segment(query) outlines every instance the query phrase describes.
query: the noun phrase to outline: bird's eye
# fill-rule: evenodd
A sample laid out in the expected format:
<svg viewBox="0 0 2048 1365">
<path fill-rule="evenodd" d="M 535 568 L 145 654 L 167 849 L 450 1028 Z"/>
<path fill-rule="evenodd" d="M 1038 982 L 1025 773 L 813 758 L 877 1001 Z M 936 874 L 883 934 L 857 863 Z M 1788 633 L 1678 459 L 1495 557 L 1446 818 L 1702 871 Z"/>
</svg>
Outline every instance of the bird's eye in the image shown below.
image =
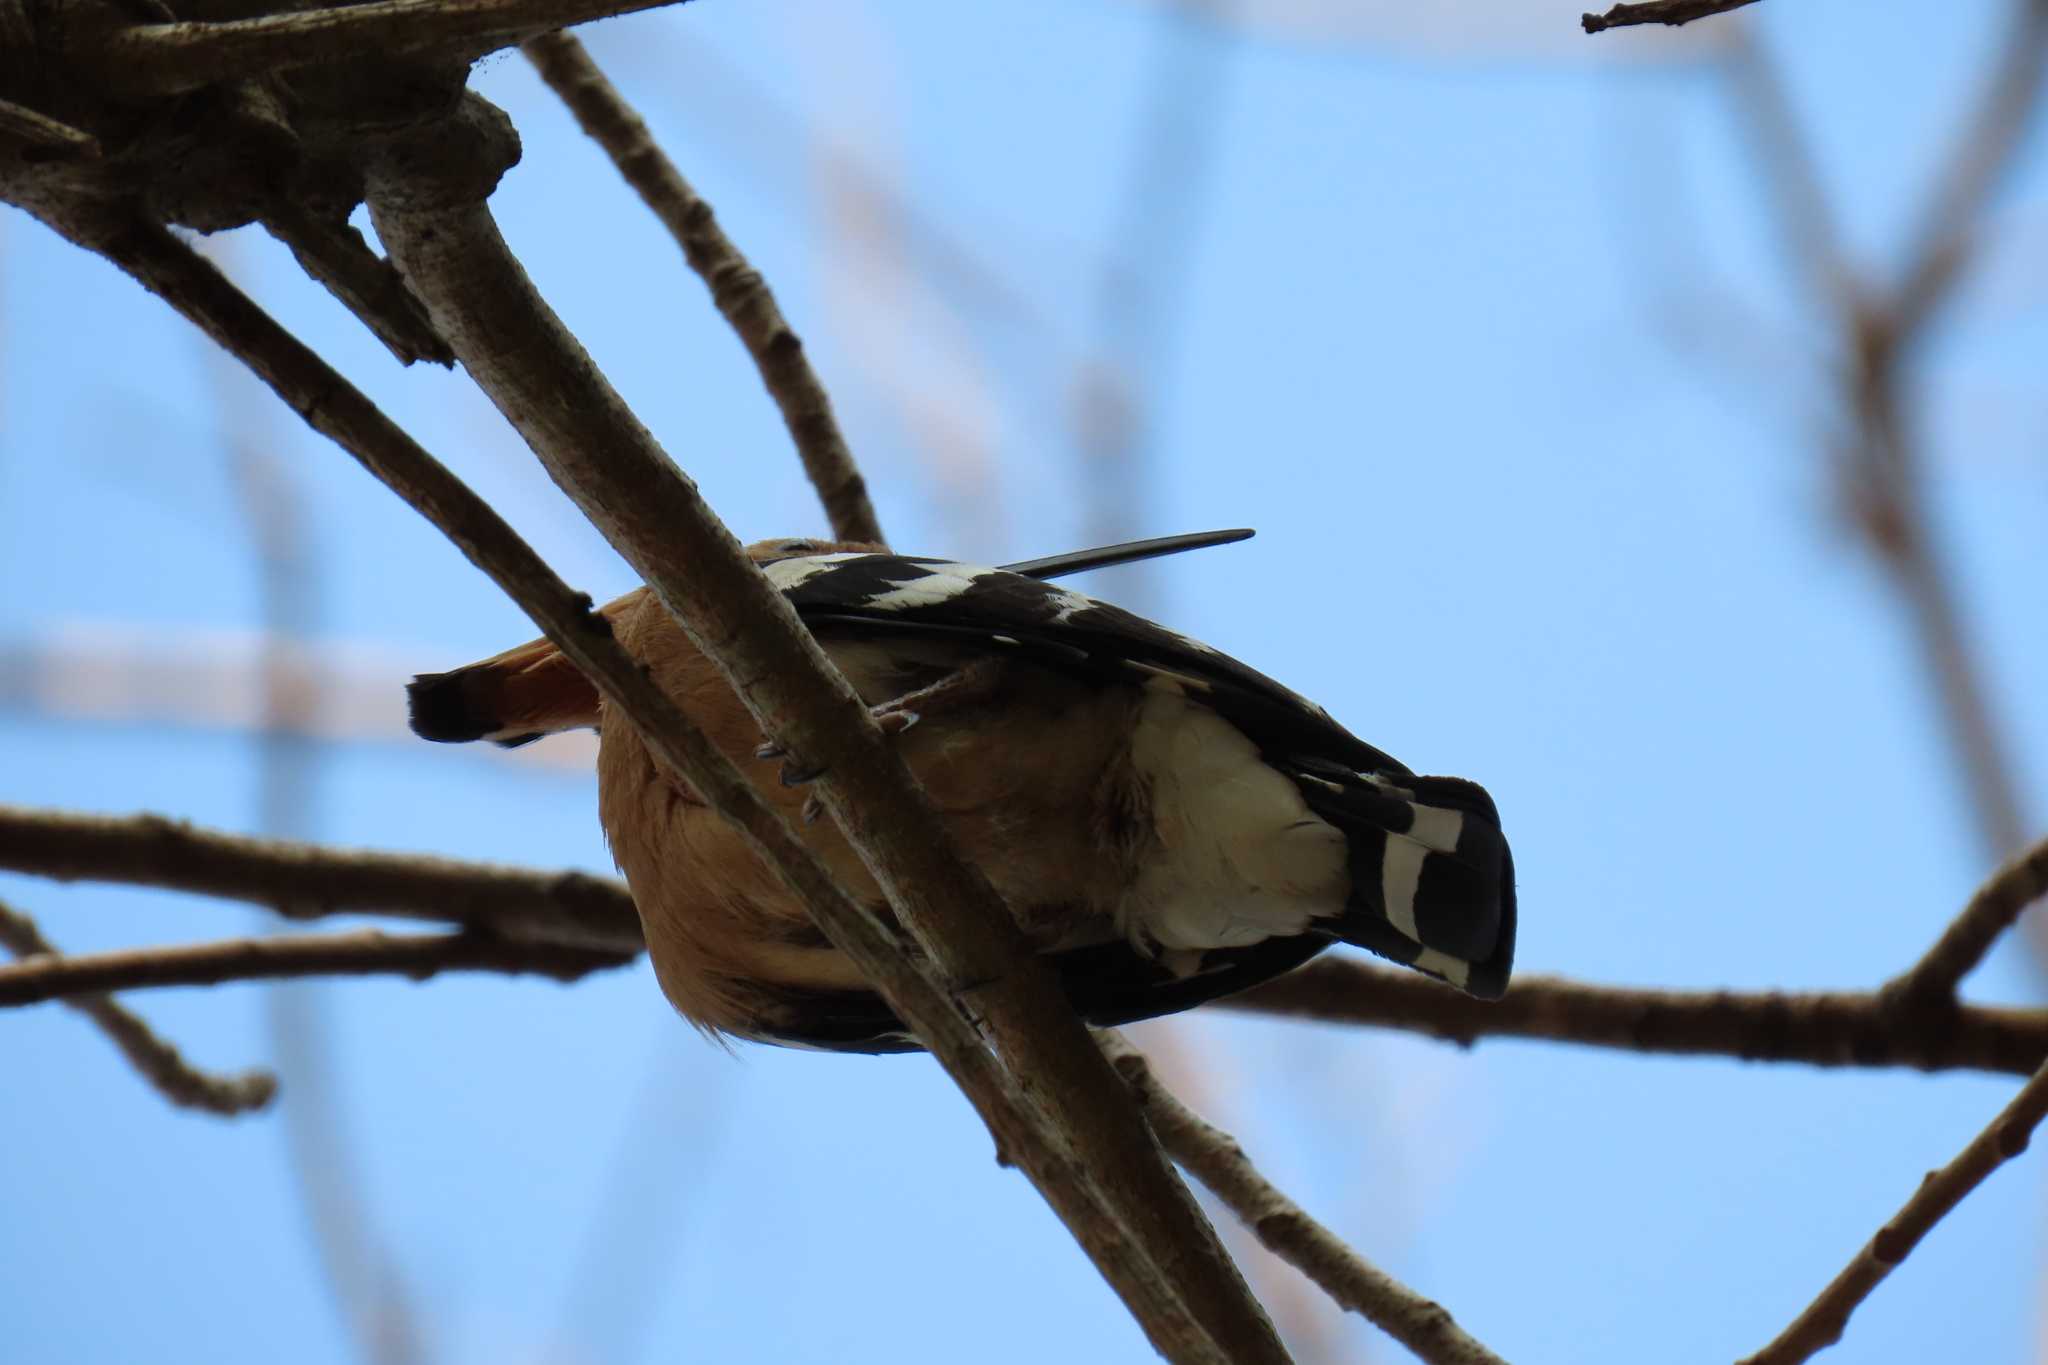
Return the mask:
<svg viewBox="0 0 2048 1365">
<path fill-rule="evenodd" d="M 785 542 L 781 548 L 784 553 L 791 556 L 804 556 L 819 553 L 822 547 L 816 541 L 804 540 L 793 540 Z"/>
</svg>

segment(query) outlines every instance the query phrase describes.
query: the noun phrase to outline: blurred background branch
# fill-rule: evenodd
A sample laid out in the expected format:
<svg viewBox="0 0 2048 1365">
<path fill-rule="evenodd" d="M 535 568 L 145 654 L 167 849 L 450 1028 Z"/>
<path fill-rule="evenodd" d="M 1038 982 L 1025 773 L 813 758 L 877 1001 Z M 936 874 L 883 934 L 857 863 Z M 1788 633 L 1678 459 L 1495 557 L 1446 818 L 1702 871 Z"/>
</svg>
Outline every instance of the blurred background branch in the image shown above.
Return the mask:
<svg viewBox="0 0 2048 1365">
<path fill-rule="evenodd" d="M 2038 113 L 2048 61 L 2048 3 L 2012 0 L 2010 24 L 1970 112 L 1921 207 L 1904 265 L 1891 285 L 1870 278 L 1844 246 L 1813 158 L 1776 64 L 1761 43 L 1738 27 L 1728 57 L 1737 110 L 1752 140 L 1759 174 L 1791 256 L 1802 268 L 1816 308 L 1835 331 L 1834 416 L 1826 446 L 1839 509 L 1881 568 L 1916 639 L 1913 657 L 1921 664 L 1984 850 L 1994 862 L 2014 854 L 2036 826 L 2022 799 L 2010 731 L 1994 701 L 1936 511 L 1917 396 L 1926 385 L 1915 368 L 1947 300 L 1967 277 L 1989 233 L 1987 215 Z M 2037 919 L 2028 926 L 2036 960 L 2048 972 L 2048 932 Z"/>
</svg>

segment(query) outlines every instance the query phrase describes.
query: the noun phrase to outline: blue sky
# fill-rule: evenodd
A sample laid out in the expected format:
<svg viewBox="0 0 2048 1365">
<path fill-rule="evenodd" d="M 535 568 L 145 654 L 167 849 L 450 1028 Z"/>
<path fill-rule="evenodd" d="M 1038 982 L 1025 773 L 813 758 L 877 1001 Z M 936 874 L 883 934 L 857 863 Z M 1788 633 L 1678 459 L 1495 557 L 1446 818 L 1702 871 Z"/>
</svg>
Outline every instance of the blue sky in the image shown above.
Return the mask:
<svg viewBox="0 0 2048 1365">
<path fill-rule="evenodd" d="M 1499 799 L 1522 877 L 1521 969 L 1625 984 L 1865 987 L 1911 961 L 1986 870 L 1900 615 L 1834 511 L 1823 465 L 1825 333 L 1781 253 L 1722 80 L 1690 48 L 1579 39 L 1572 5 L 1456 40 L 1369 5 L 1314 42 L 1299 6 L 1244 6 L 1246 32 L 1195 57 L 1210 160 L 1150 242 L 1182 243 L 1130 336 L 1147 403 L 1142 533 L 1253 524 L 1257 541 L 1091 582 L 1281 678 L 1417 769 L 1479 778 Z M 439 1362 L 1137 1360 L 1146 1350 L 1106 1289 L 928 1061 L 718 1050 L 676 1021 L 640 968 L 569 987 L 479 979 L 315 986 L 352 1175 Z M 818 361 L 899 547 L 986 560 L 1070 549 L 1090 520 L 1071 413 L 1133 179 L 1157 7 L 1095 0 L 1002 9 L 922 3 L 710 0 L 585 31 L 592 47 L 775 287 Z M 1496 1042 L 1466 1053 L 1411 1038 L 1215 1015 L 1174 1025 L 1172 1055 L 1196 1098 L 1310 1208 L 1517 1363 L 1729 1359 L 1761 1346 L 2012 1092 L 2006 1078 L 1831 1073 Z M 473 569 L 348 460 L 222 371 L 188 327 L 112 272 L 11 214 L 0 232 L 0 643 L 25 650 L 78 634 L 221 640 L 258 622 L 253 558 L 224 449 L 235 430 L 272 449 L 310 510 L 321 648 L 348 657 L 372 695 L 533 633 Z M 311 1248 L 279 1115 L 229 1122 L 170 1112 L 78 1018 L 51 1006 L 0 1018 L 9 1099 L 0 1132 L 0 1310 L 22 1361 L 359 1359 Z M 494 207 L 543 290 L 743 539 L 822 526 L 771 404 L 668 241 L 516 56 L 479 71 L 526 141 Z M 2048 808 L 2043 312 L 2048 183 L 2037 137 L 1996 209 L 1989 255 L 1929 344 L 1918 383 L 1938 518 L 2032 810 Z M 1879 13 L 1838 0 L 1771 0 L 1745 12 L 1785 72 L 1854 250 L 1874 270 L 1895 265 L 2005 11 L 1990 3 Z M 317 838 L 554 867 L 608 868 L 586 776 L 392 738 L 324 745 L 309 798 Z M 1841 1359 L 2028 1361 L 2041 1350 L 2041 1171 L 2029 1156 L 1964 1204 L 1856 1316 Z M 241 233 L 225 248 L 234 273 L 499 505 L 577 583 L 603 598 L 631 579 L 460 375 L 401 371 L 269 243 Z M 0 800 L 257 827 L 255 743 L 223 728 L 27 704 L 0 704 Z M 244 907 L 0 876 L 0 893 L 72 950 L 239 935 L 259 923 Z M 136 1005 L 200 1062 L 249 1066 L 272 1047 L 262 987 L 138 995 Z M 1370 1330 L 1287 1309 L 1307 1361 L 1400 1358 Z M 2001 951 L 1969 985 L 1975 998 L 2033 1000 L 2041 986 L 2017 951 Z M 1001 285 L 972 287 L 935 237 Z"/>
</svg>

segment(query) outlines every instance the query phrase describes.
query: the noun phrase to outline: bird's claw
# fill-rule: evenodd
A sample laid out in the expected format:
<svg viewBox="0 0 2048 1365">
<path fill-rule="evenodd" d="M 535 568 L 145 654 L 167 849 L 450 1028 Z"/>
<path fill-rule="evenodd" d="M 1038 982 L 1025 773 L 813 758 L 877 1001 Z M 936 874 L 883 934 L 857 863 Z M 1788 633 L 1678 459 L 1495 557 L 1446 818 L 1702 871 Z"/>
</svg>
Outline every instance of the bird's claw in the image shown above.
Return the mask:
<svg viewBox="0 0 2048 1365">
<path fill-rule="evenodd" d="M 803 763 L 778 742 L 771 740 L 761 744 L 753 751 L 756 758 L 762 760 L 784 759 L 779 774 L 779 782 L 786 787 L 800 787 L 816 780 L 826 771 L 825 765 L 808 765 Z"/>
<path fill-rule="evenodd" d="M 914 710 L 889 706 L 872 708 L 871 715 L 886 737 L 895 737 L 917 724 L 922 714 Z"/>
<path fill-rule="evenodd" d="M 828 769 L 823 765 L 807 765 L 800 762 L 782 744 L 771 740 L 761 744 L 753 751 L 756 758 L 763 760 L 784 759 L 778 778 L 784 787 L 804 786 L 818 779 Z M 886 705 L 872 708 L 870 713 L 886 738 L 892 738 L 905 732 L 921 720 L 921 713 L 910 709 Z M 812 812 L 808 801 L 805 808 L 805 820 L 813 823 L 823 811 Z"/>
<path fill-rule="evenodd" d="M 824 765 L 805 765 L 792 758 L 782 764 L 779 775 L 781 785 L 791 788 L 805 786 L 821 777 L 827 770 Z"/>
</svg>

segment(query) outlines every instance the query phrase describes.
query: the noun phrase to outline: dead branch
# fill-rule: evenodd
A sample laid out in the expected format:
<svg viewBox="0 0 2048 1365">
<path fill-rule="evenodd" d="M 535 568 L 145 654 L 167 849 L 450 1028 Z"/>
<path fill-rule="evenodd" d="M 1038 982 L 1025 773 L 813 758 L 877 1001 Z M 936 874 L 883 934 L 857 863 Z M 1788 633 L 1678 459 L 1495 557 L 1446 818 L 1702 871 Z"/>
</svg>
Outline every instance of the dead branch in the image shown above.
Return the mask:
<svg viewBox="0 0 2048 1365">
<path fill-rule="evenodd" d="M 809 362 L 801 340 L 781 312 L 768 285 L 721 228 L 712 209 L 655 143 L 642 119 L 605 76 L 578 39 L 563 31 L 528 40 L 522 48 L 527 57 L 680 245 L 689 264 L 705 283 L 717 308 L 745 345 L 783 418 L 838 541 L 882 542 L 884 538 L 863 478 L 844 439 L 826 391 Z"/>
<path fill-rule="evenodd" d="M 1927 1175 L 1913 1194 L 1823 1291 L 1775 1340 L 1740 1365 L 1796 1365 L 1841 1339 L 1853 1311 L 1919 1243 L 1931 1229 L 2003 1163 L 2026 1150 L 2034 1130 L 2048 1114 L 2048 1067 L 2044 1067 L 2026 1084 L 2000 1114 L 1948 1164 Z"/>
<path fill-rule="evenodd" d="M 65 881 L 83 880 L 160 887 L 268 906 L 297 919 L 344 913 L 373 913 L 471 925 L 507 938 L 526 938 L 631 953 L 642 947 L 637 914 L 623 885 L 615 880 L 574 871 L 545 873 L 417 855 L 394 854 L 233 835 L 154 815 L 103 817 L 0 805 L 0 868 Z"/>
<path fill-rule="evenodd" d="M 189 1064 L 175 1046 L 158 1036 L 143 1018 L 99 990 L 66 995 L 63 1002 L 91 1019 L 153 1087 L 173 1104 L 231 1117 L 267 1107 L 277 1092 L 276 1077 L 263 1069 L 216 1075 Z M 14 966 L 0 966 L 0 979 L 10 973 L 31 972 L 82 959 L 61 956 L 29 916 L 0 903 L 0 944 L 22 961 Z"/>
<path fill-rule="evenodd" d="M 636 955 L 570 945 L 506 939 L 474 930 L 445 934 L 391 935 L 373 929 L 342 934 L 251 938 L 169 947 L 138 948 L 83 955 L 36 956 L 0 968 L 0 1007 L 22 1006 L 118 990 L 180 986 L 208 986 L 233 981 L 273 980 L 318 976 L 399 975 L 422 981 L 449 970 L 544 975 L 565 983 L 578 980 L 594 971 L 630 964 Z"/>
<path fill-rule="evenodd" d="M 1654 24 L 1676 27 L 1707 17 L 1731 11 L 1756 2 L 1756 0 L 1641 0 L 1641 3 L 1617 3 L 1601 14 L 1585 13 L 1581 16 L 1582 30 L 1589 35 L 1620 27 Z"/>
<path fill-rule="evenodd" d="M 375 0 L 362 4 L 309 9 L 245 19 L 138 24 L 73 40 L 65 56 L 92 77 L 102 92 L 132 97 L 174 94 L 222 82 L 253 77 L 288 68 L 438 50 L 467 59 L 517 43 L 531 35 L 588 21 L 686 2 L 682 0 Z"/>
<path fill-rule="evenodd" d="M 1172 1266 L 1135 1254 L 1123 1220 L 1114 1216 L 1101 1169 L 1082 1166 L 1053 1120 L 994 1059 L 958 1005 L 890 933 L 854 904 L 781 819 L 758 800 L 750 784 L 698 733 L 612 637 L 588 599 L 562 583 L 491 507 L 396 426 L 360 392 L 165 229 L 126 213 L 44 200 L 32 210 L 62 236 L 106 257 L 170 303 L 264 379 L 310 426 L 333 439 L 429 520 L 493 578 L 641 730 L 656 758 L 731 818 L 810 907 L 819 921 L 919 1035 L 971 1100 L 1003 1151 L 1026 1171 L 1160 1347 L 1175 1361 L 1228 1362 L 1230 1358 L 1190 1316 Z"/>
<path fill-rule="evenodd" d="M 1519 977 L 1504 1000 L 1478 1002 L 1427 980 L 1351 959 L 1325 958 L 1220 1004 L 1226 1008 L 1329 1022 L 1404 1029 L 1468 1047 L 1484 1038 L 1526 1038 L 1668 1055 L 1711 1056 L 1834 1067 L 1909 1067 L 1927 1071 L 1965 1069 L 2026 1075 L 2048 1055 L 2048 1010 L 1955 1006 L 1903 1014 L 1879 993 L 1815 993 L 1675 991 L 1610 987 L 1546 977 Z"/>
<path fill-rule="evenodd" d="M 1203 1120 L 1156 1080 L 1143 1054 L 1118 1033 L 1107 1031 L 1097 1034 L 1100 1044 L 1143 1108 L 1155 1134 L 1171 1156 L 1232 1210 L 1266 1247 L 1310 1278 L 1340 1305 L 1367 1318 L 1431 1365 L 1505 1365 L 1501 1358 L 1460 1328 L 1447 1310 L 1379 1270 L 1262 1176 L 1238 1142 L 1229 1134 Z"/>
<path fill-rule="evenodd" d="M 1161 1351 L 1216 1350 L 1241 1363 L 1287 1359 L 1278 1337 L 1187 1192 L 1158 1151 L 1129 1098 L 981 871 L 960 858 L 925 796 L 858 698 L 776 592 L 538 294 L 504 243 L 474 181 L 423 175 L 449 143 L 443 128 L 423 124 L 370 167 L 368 200 L 379 237 L 467 369 L 565 489 L 732 684 L 772 740 L 804 765 L 824 772 L 819 795 L 953 995 L 971 1007 L 1010 1073 L 1037 1088 L 1102 1201 L 1166 1284 L 1177 1288 L 1192 1322 L 1170 1321 L 1148 1311 L 1140 1319 Z M 814 902 L 820 926 L 837 945 L 842 932 Z M 1187 1339 L 1187 1326 L 1211 1340 L 1207 1348 Z"/>
</svg>

